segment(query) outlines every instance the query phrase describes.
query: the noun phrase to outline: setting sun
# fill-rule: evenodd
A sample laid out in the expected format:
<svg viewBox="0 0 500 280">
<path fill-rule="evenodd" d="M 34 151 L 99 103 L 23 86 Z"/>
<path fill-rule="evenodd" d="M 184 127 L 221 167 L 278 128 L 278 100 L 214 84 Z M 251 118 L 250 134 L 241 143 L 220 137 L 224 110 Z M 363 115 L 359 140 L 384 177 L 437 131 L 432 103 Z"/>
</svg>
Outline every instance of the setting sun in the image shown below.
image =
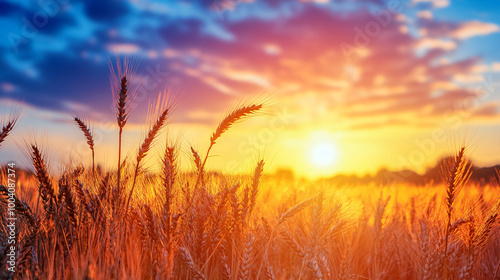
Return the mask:
<svg viewBox="0 0 500 280">
<path fill-rule="evenodd" d="M 335 164 L 338 160 L 339 155 L 338 150 L 333 144 L 329 143 L 321 143 L 313 146 L 310 155 L 310 160 L 313 165 L 317 167 L 329 167 Z"/>
</svg>

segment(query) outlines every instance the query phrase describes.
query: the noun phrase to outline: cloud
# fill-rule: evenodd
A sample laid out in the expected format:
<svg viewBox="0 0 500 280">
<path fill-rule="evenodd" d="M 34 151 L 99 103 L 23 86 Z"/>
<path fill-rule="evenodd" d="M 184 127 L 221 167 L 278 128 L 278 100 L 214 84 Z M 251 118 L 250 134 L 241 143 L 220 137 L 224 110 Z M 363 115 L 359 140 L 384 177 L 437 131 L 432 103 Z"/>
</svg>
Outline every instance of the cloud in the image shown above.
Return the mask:
<svg viewBox="0 0 500 280">
<path fill-rule="evenodd" d="M 446 50 L 451 50 L 456 49 L 457 45 L 454 41 L 441 39 L 429 38 L 421 38 L 416 44 L 416 48 L 419 48 L 428 49 L 428 48 L 432 49 L 436 48 Z"/>
<path fill-rule="evenodd" d="M 484 80 L 482 76 L 478 74 L 472 73 L 467 74 L 457 73 L 457 74 L 453 76 L 453 80 L 460 83 L 470 84 L 479 83 L 483 81 Z M 474 71 L 473 68 L 472 71 Z"/>
<path fill-rule="evenodd" d="M 496 62 L 491 65 L 491 69 L 496 72 L 500 72 L 500 62 Z"/>
<path fill-rule="evenodd" d="M 422 18 L 431 19 L 432 17 L 432 12 L 427 10 L 423 10 L 425 11 L 421 11 L 417 12 L 417 17 Z"/>
<path fill-rule="evenodd" d="M 140 49 L 140 47 L 134 44 L 126 43 L 119 43 L 115 44 L 109 44 L 105 47 L 107 48 L 109 52 L 123 54 L 135 54 L 139 53 Z"/>
<path fill-rule="evenodd" d="M 479 21 L 459 22 L 450 22 L 433 20 L 433 19 L 425 17 L 420 17 L 417 21 L 419 27 L 424 31 L 424 35 L 429 37 L 438 38 L 446 37 L 455 39 L 462 40 L 468 39 L 474 37 L 488 35 L 499 31 L 498 25 L 491 23 L 487 23 Z"/>
<path fill-rule="evenodd" d="M 500 103 L 498 102 L 489 102 L 485 104 L 482 104 L 476 111 L 475 109 L 474 115 L 478 117 L 483 117 L 487 118 L 488 121 L 498 121 L 498 120 L 500 116 L 499 111 Z"/>
<path fill-rule="evenodd" d="M 81 13 L 95 26 L 86 38 L 74 41 L 59 30 L 55 32 L 67 43 L 65 52 L 48 51 L 38 58 L 27 59 L 39 74 L 37 78 L 25 78 L 3 56 L 0 60 L 0 65 L 5 71 L 3 77 L 11 87 L 2 85 L 3 91 L 13 88 L 11 96 L 24 96 L 29 104 L 64 112 L 81 109 L 92 110 L 94 115 L 100 114 L 113 118 L 107 59 L 116 51 L 126 54 L 138 53 L 142 56 L 140 77 L 148 86 L 131 122 L 139 122 L 147 100 L 167 87 L 181 91 L 184 110 L 178 110 L 176 122 L 216 121 L 212 116 L 219 115 L 234 98 L 241 98 L 260 89 L 274 89 L 282 102 L 288 104 L 295 114 L 302 116 L 296 123 L 306 127 L 313 124 L 327 126 L 334 122 L 341 128 L 360 129 L 372 126 L 409 125 L 416 126 L 439 125 L 439 115 L 453 104 L 475 97 L 465 86 L 479 81 L 481 70 L 478 57 L 450 60 L 446 57 L 461 48 L 461 40 L 494 31 L 492 25 L 478 22 L 454 22 L 434 20 L 429 12 L 421 12 L 416 26 L 427 30 L 425 37 L 417 38 L 409 32 L 401 32 L 408 24 L 403 15 L 382 9 L 376 17 L 362 7 L 348 11 L 336 10 L 322 4 L 294 2 L 294 9 L 278 16 L 248 13 L 236 20 L 227 19 L 222 21 L 213 14 L 200 16 L 205 10 L 173 19 L 167 18 L 154 10 L 146 10 L 147 20 L 123 21 L 139 15 L 145 16 L 136 6 L 112 1 L 108 10 L 98 11 L 94 4 L 84 4 Z M 348 60 L 343 49 L 346 44 L 352 46 L 352 57 Z M 208 5 L 209 1 L 199 4 L 191 3 L 195 10 Z M 432 1 L 432 6 L 444 6 L 442 1 Z M 275 12 L 279 13 L 281 5 L 274 2 Z M 271 7 L 272 3 L 265 2 L 265 7 Z M 449 63 L 437 63 L 446 59 Z M 491 114 L 497 111 L 488 109 Z"/>
<path fill-rule="evenodd" d="M 16 87 L 12 84 L 7 82 L 3 82 L 2 84 L 1 82 L 1 87 L 4 92 L 9 93 L 15 91 Z"/>
<path fill-rule="evenodd" d="M 460 39 L 467 39 L 472 37 L 484 35 L 488 35 L 499 31 L 499 26 L 495 24 L 491 23 L 486 23 L 478 21 L 473 21 L 469 22 L 466 22 L 459 25 L 450 35 L 455 38 Z"/>
<path fill-rule="evenodd" d="M 363 129 L 376 116 L 392 118 L 393 122 L 379 122 L 386 125 L 397 124 L 426 125 L 439 123 L 440 115 L 444 110 L 452 109 L 452 105 L 477 96 L 475 92 L 458 89 L 454 82 L 477 82 L 477 59 L 471 59 L 436 65 L 434 61 L 441 58 L 449 51 L 456 49 L 459 43 L 451 40 L 440 40 L 431 38 L 417 39 L 397 31 L 403 25 L 398 21 L 393 21 L 381 31 L 379 36 L 372 39 L 363 48 L 364 53 L 349 63 L 343 55 L 340 46 L 343 42 L 353 42 L 356 35 L 355 27 L 360 27 L 374 19 L 370 13 L 356 12 L 343 16 L 333 12 L 310 7 L 276 25 L 272 22 L 254 19 L 225 24 L 225 28 L 235 37 L 232 41 L 211 40 L 205 36 L 191 39 L 191 46 L 203 44 L 203 48 L 190 54 L 177 50 L 167 51 L 168 56 L 176 61 L 176 70 L 181 71 L 188 69 L 201 80 L 209 77 L 213 88 L 225 93 L 229 90 L 238 93 L 245 92 L 244 82 L 267 81 L 272 88 L 276 88 L 302 117 L 302 123 L 314 120 L 318 123 L 331 121 L 340 116 L 339 126 Z M 413 53 L 414 47 L 424 47 L 432 49 L 422 56 Z M 281 51 L 271 54 L 261 47 L 268 44 Z M 261 77 L 244 80 L 235 78 L 243 68 L 246 77 Z M 450 22 L 448 31 L 455 30 L 455 25 Z M 180 58 L 190 56 L 189 63 Z M 461 77 L 455 73 L 464 73 Z M 194 64 L 196 71 L 191 68 Z"/>
<path fill-rule="evenodd" d="M 450 1 L 448 0 L 413 0 L 413 3 L 416 4 L 426 3 L 431 4 L 433 8 L 444 8 L 449 6 L 450 5 Z"/>
</svg>

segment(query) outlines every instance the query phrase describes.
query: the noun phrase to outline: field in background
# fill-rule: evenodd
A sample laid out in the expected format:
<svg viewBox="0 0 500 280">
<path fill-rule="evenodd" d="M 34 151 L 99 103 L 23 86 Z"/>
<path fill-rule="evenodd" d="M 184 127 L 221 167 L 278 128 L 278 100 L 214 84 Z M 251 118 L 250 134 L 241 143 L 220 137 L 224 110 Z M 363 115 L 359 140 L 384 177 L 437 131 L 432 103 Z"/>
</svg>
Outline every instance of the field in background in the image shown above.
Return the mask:
<svg viewBox="0 0 500 280">
<path fill-rule="evenodd" d="M 469 184 L 458 193 L 454 202 L 446 259 L 444 249 L 447 224 L 447 185 L 441 184 L 423 186 L 397 185 L 383 187 L 371 185 L 349 187 L 330 184 L 301 183 L 273 176 L 262 176 L 258 165 L 254 175 L 245 177 L 207 175 L 205 185 L 195 188 L 197 176 L 181 174 L 176 175 L 171 189 L 166 191 L 164 177 L 150 174 L 141 176 L 128 213 L 114 183 L 116 179 L 112 173 L 93 175 L 92 170 L 69 166 L 60 180 L 51 180 L 54 190 L 54 199 L 51 205 L 50 194 L 44 192 L 36 176 L 20 173 L 17 193 L 20 203 L 15 207 L 19 217 L 19 256 L 17 278 L 21 279 L 443 279 L 446 263 L 448 279 L 494 279 L 500 259 L 500 242 L 496 220 L 487 225 L 498 209 L 492 209 L 500 196 L 498 186 Z M 4 227 L 0 233 L 2 264 L 5 268 L 6 234 Z M 124 183 L 130 188 L 133 167 L 125 167 Z M 7 207 L 2 202 L 2 214 Z M 6 179 L 3 171 L 2 182 Z"/>
</svg>

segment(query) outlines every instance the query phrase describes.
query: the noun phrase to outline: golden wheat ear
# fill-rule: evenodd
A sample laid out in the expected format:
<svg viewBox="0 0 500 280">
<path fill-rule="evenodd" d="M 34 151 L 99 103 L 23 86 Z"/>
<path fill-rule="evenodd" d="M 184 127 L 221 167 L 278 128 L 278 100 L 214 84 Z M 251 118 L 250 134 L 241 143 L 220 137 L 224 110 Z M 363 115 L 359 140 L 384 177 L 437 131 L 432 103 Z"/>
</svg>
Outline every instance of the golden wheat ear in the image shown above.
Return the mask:
<svg viewBox="0 0 500 280">
<path fill-rule="evenodd" d="M 210 152 L 212 148 L 215 144 L 218 139 L 231 127 L 235 124 L 249 117 L 254 115 L 263 109 L 265 103 L 259 103 L 257 104 L 243 105 L 237 108 L 230 113 L 222 119 L 217 128 L 210 138 L 210 144 L 204 159 L 199 170 L 199 172 L 196 185 L 198 186 L 203 179 L 204 168 Z"/>
<path fill-rule="evenodd" d="M 162 183 L 165 193 L 165 207 L 166 213 L 170 213 L 170 208 L 171 194 L 173 186 L 175 182 L 178 170 L 177 161 L 177 149 L 176 145 L 169 146 L 167 142 L 162 160 L 162 164 L 161 175 Z"/>
<path fill-rule="evenodd" d="M 115 64 L 117 69 L 110 60 L 109 65 L 111 73 L 111 78 L 110 80 L 113 98 L 116 104 L 115 109 L 119 128 L 123 128 L 127 122 L 138 91 L 138 86 L 135 82 L 136 73 L 138 64 L 136 60 L 127 57 L 122 62 L 117 55 Z"/>
<path fill-rule="evenodd" d="M 115 95 L 117 95 L 117 102 L 116 106 L 117 114 L 117 122 L 119 127 L 122 128 L 124 127 L 128 119 L 129 115 L 127 111 L 129 97 L 128 92 L 127 79 L 126 75 L 123 75 L 120 80 L 120 87 L 119 92 Z"/>
<path fill-rule="evenodd" d="M 20 116 L 21 110 L 18 108 L 14 108 L 9 115 L 9 116 L 5 122 L 2 117 L 2 121 L 0 121 L 0 124 L 2 127 L 0 131 L 0 149 L 2 145 L 2 144 L 10 133 L 11 133 L 15 126 Z"/>
<path fill-rule="evenodd" d="M 209 141 L 214 144 L 216 143 L 217 139 L 233 125 L 238 122 L 243 120 L 248 117 L 254 114 L 258 111 L 262 109 L 264 105 L 262 104 L 251 104 L 253 105 L 248 105 L 240 107 L 233 111 L 224 118 L 220 123 L 216 130 L 212 135 Z"/>
<path fill-rule="evenodd" d="M 206 279 L 205 277 L 200 271 L 196 265 L 189 251 L 189 250 L 184 247 L 179 247 L 178 250 L 178 255 L 179 259 L 183 265 L 184 265 L 188 268 L 192 275 L 191 279 L 198 280 L 202 280 Z"/>
<path fill-rule="evenodd" d="M 446 199 L 448 215 L 451 215 L 451 210 L 452 212 L 454 202 L 458 193 L 464 185 L 466 185 L 469 178 L 471 174 L 471 166 L 465 155 L 466 148 L 462 147 L 452 159 L 445 165 L 444 170 L 446 178 L 446 182 L 447 186 L 446 191 Z"/>
<path fill-rule="evenodd" d="M 30 161 L 34 169 L 34 173 L 36 178 L 38 182 L 38 191 L 43 203 L 43 207 L 45 211 L 45 213 L 49 216 L 54 214 L 58 204 L 58 197 L 56 196 L 55 189 L 52 182 L 46 162 L 46 159 L 42 151 L 35 140 L 28 142 L 28 140 L 25 140 L 25 145 L 26 147 L 25 154 Z"/>
<path fill-rule="evenodd" d="M 249 201 L 250 202 L 248 212 L 248 216 L 250 217 L 256 205 L 258 193 L 259 191 L 259 185 L 262 175 L 264 168 L 264 160 L 260 160 L 256 166 L 252 180 L 251 190 Z"/>
<path fill-rule="evenodd" d="M 198 152 L 192 147 L 190 147 L 191 155 L 192 153 L 194 163 L 197 171 L 199 175 L 201 173 L 202 163 L 201 158 Z"/>
<path fill-rule="evenodd" d="M 91 151 L 92 155 L 92 169 L 94 172 L 94 140 L 91 128 L 80 118 L 77 116 L 73 116 L 74 120 L 80 129 L 83 133 L 87 141 L 87 143 Z"/>
</svg>

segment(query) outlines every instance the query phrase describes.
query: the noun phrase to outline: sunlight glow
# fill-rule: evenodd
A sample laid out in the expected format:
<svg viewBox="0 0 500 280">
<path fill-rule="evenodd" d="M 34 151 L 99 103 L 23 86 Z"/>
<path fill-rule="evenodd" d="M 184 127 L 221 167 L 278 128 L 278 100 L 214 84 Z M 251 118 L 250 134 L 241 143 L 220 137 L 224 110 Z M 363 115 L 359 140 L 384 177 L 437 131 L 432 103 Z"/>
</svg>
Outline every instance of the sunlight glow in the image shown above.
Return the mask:
<svg viewBox="0 0 500 280">
<path fill-rule="evenodd" d="M 339 157 L 339 153 L 337 148 L 333 144 L 329 143 L 321 143 L 313 146 L 310 153 L 310 159 L 311 163 L 317 167 L 329 167 L 333 165 L 338 161 Z"/>
</svg>

